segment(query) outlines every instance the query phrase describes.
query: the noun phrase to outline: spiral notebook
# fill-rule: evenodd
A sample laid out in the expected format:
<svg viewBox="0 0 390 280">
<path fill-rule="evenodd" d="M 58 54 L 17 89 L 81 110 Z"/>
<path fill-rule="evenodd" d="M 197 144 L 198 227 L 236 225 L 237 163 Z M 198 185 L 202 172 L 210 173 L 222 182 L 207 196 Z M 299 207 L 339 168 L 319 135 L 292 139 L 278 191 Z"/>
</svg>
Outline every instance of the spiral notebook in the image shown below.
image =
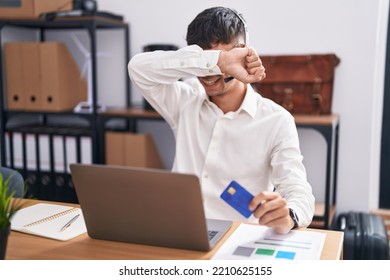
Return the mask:
<svg viewBox="0 0 390 280">
<path fill-rule="evenodd" d="M 82 211 L 78 208 L 54 204 L 40 203 L 19 210 L 13 217 L 11 221 L 11 230 L 18 231 L 39 236 L 64 241 L 69 240 L 87 232 Z"/>
</svg>

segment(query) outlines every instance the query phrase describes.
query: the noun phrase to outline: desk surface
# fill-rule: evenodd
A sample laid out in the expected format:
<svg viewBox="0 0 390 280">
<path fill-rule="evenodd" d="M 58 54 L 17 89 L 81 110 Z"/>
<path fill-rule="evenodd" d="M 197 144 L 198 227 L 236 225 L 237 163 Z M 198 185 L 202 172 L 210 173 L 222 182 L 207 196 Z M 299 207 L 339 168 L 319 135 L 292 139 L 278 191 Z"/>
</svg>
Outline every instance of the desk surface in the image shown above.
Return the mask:
<svg viewBox="0 0 390 280">
<path fill-rule="evenodd" d="M 72 259 L 70 260 L 86 259 L 90 260 L 94 259 L 115 260 L 127 259 L 140 260 L 165 260 L 182 259 L 191 260 L 210 259 L 215 252 L 231 234 L 238 227 L 239 223 L 235 222 L 230 230 L 212 251 L 205 252 L 186 250 L 168 248 L 116 242 L 92 239 L 86 234 L 80 236 L 65 242 L 44 238 L 28 234 L 12 231 L 9 237 L 6 255 L 6 259 L 11 260 L 19 259 L 28 260 L 28 259 L 51 260 Z M 312 229 L 300 229 L 303 230 L 309 230 L 323 232 L 327 234 L 323 251 L 321 255 L 321 260 L 337 260 L 342 258 L 343 236 L 342 232 Z M 37 203 L 41 201 L 35 201 L 31 203 Z M 69 204 L 60 203 L 65 205 Z"/>
</svg>

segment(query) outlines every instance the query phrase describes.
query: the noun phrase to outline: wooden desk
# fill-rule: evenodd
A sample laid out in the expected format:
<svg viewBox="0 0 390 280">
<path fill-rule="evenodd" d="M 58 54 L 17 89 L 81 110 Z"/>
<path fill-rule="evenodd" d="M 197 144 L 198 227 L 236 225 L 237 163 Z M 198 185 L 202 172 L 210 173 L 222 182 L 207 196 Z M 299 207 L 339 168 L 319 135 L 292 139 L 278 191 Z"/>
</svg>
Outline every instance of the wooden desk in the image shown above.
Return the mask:
<svg viewBox="0 0 390 280">
<path fill-rule="evenodd" d="M 211 252 L 206 252 L 194 251 L 142 245 L 92 239 L 86 234 L 65 242 L 44 238 L 18 232 L 12 231 L 9 237 L 6 255 L 6 260 L 14 260 L 18 259 L 27 260 L 59 260 L 63 259 L 80 260 L 82 259 L 95 260 L 101 259 L 106 260 L 121 260 L 125 259 L 142 260 L 171 260 L 175 259 L 194 260 L 210 259 L 215 252 L 234 230 L 238 227 L 239 223 L 235 222 L 230 230 Z M 342 232 L 312 229 L 301 229 L 327 233 L 323 251 L 321 255 L 321 260 L 338 260 L 342 258 L 343 236 Z M 37 203 L 40 201 L 34 201 L 31 203 Z"/>
</svg>

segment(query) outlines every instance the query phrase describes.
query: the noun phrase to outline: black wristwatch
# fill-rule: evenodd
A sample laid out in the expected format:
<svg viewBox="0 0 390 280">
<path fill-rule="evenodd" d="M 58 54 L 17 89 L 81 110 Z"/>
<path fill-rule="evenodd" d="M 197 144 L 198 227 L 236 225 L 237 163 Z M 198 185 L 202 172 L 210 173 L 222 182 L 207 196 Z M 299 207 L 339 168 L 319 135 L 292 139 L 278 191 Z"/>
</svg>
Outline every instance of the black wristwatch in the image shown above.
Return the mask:
<svg viewBox="0 0 390 280">
<path fill-rule="evenodd" d="M 299 221 L 298 217 L 293 209 L 289 208 L 289 214 L 292 219 L 294 223 L 294 227 L 292 228 L 297 228 L 299 225 Z"/>
</svg>

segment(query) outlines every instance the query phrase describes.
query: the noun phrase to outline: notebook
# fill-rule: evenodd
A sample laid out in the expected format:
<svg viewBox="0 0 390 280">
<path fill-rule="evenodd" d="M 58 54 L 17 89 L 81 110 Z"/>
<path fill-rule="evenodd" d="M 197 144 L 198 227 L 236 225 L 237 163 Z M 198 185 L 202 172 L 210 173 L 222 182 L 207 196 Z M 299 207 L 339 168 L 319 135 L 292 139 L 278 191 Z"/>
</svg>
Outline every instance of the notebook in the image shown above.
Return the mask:
<svg viewBox="0 0 390 280">
<path fill-rule="evenodd" d="M 165 170 L 157 169 L 89 164 L 71 164 L 70 168 L 74 185 L 85 220 L 88 234 L 91 238 L 123 242 L 192 250 L 207 251 L 214 247 L 215 245 L 231 226 L 233 222 L 222 220 L 206 220 L 204 211 L 200 184 L 198 178 L 194 175 L 175 173 Z M 212 237 L 209 241 L 209 233 Z"/>
<path fill-rule="evenodd" d="M 11 220 L 11 230 L 18 231 L 43 237 L 64 241 L 66 241 L 76 237 L 87 232 L 82 211 L 78 208 L 54 204 L 42 203 L 23 208 L 17 211 Z"/>
</svg>

